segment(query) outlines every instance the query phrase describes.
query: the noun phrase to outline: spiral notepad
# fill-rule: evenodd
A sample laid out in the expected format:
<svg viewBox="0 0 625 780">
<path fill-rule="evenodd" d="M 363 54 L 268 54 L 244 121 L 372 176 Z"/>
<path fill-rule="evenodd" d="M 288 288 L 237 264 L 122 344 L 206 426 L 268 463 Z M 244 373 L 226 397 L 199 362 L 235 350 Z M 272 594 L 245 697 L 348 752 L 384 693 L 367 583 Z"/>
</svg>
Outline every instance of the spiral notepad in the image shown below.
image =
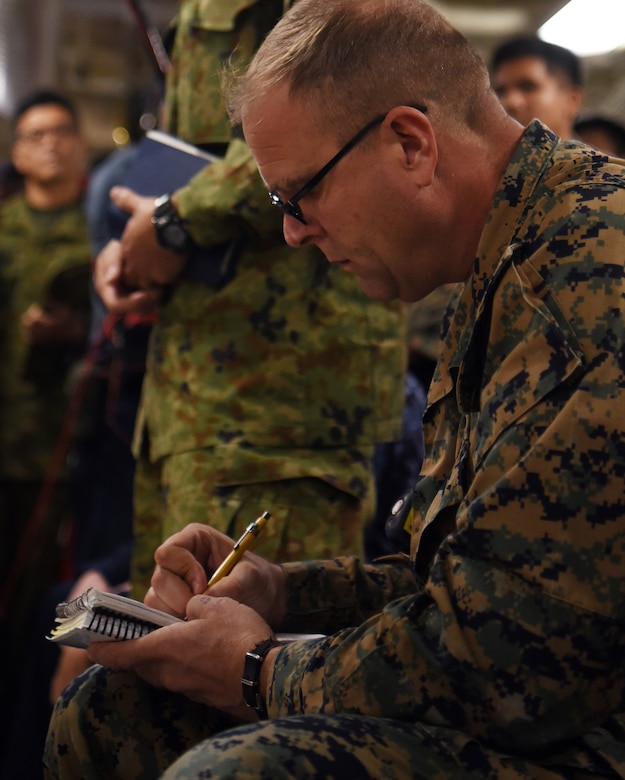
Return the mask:
<svg viewBox="0 0 625 780">
<path fill-rule="evenodd" d="M 105 593 L 94 588 L 90 588 L 72 601 L 59 603 L 56 608 L 56 625 L 47 637 L 51 641 L 79 648 L 86 648 L 93 642 L 130 640 L 140 638 L 159 628 L 183 622 L 181 619 L 119 594 Z M 301 640 L 312 640 L 325 638 L 323 634 L 278 633 L 275 637 L 279 643 L 288 643 Z"/>
<path fill-rule="evenodd" d="M 96 641 L 119 641 L 139 638 L 158 628 L 180 622 L 179 618 L 149 607 L 139 602 L 119 594 L 106 593 L 90 588 L 72 601 L 59 603 L 56 609 L 56 627 L 51 630 L 48 639 L 62 644 L 83 648 Z"/>
</svg>

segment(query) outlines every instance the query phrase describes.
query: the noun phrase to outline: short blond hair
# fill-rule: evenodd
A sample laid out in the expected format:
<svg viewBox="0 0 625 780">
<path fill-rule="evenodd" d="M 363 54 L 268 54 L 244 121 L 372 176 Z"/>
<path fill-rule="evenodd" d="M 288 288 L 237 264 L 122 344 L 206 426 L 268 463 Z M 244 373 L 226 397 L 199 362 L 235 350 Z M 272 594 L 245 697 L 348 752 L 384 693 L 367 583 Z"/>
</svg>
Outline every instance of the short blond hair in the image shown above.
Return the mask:
<svg viewBox="0 0 625 780">
<path fill-rule="evenodd" d="M 467 39 L 447 22 L 442 15 L 422 0 L 298 0 L 267 37 L 244 74 L 230 74 L 225 88 L 232 122 L 238 125 L 245 107 L 260 99 L 278 85 L 288 84 L 290 94 L 324 110 L 320 122 L 343 128 L 346 137 L 364 121 L 397 105 L 424 104 L 431 115 L 437 114 L 449 120 L 470 126 L 485 96 L 491 94 L 488 69 Z"/>
</svg>

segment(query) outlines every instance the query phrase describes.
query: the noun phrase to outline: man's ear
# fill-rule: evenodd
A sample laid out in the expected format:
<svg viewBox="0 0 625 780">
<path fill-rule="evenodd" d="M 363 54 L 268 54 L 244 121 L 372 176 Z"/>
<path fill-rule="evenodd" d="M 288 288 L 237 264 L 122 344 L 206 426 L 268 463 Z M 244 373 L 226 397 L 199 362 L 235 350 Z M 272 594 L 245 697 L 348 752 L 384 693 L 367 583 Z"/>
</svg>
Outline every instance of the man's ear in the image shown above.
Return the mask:
<svg viewBox="0 0 625 780">
<path fill-rule="evenodd" d="M 574 122 L 581 110 L 584 99 L 584 93 L 582 87 L 576 86 L 571 89 L 569 104 L 570 104 L 571 118 L 571 122 Z"/>
<path fill-rule="evenodd" d="M 433 180 L 438 158 L 438 147 L 432 124 L 425 113 L 409 106 L 396 106 L 388 112 L 384 124 L 394 135 L 401 148 L 403 166 L 419 174 L 419 183 L 423 186 L 429 185 Z"/>
</svg>

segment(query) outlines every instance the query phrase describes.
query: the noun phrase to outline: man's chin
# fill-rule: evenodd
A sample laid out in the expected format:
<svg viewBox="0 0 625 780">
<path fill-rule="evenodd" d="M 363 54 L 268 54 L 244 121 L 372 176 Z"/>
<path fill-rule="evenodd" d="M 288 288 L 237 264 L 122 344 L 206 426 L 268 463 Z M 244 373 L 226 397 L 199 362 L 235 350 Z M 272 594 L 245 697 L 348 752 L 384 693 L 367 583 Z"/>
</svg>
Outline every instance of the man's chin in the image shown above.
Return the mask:
<svg viewBox="0 0 625 780">
<path fill-rule="evenodd" d="M 381 302 L 386 302 L 394 300 L 400 297 L 397 289 L 392 289 L 387 285 L 381 285 L 378 281 L 368 280 L 358 277 L 361 288 L 366 295 L 373 300 Z"/>
</svg>

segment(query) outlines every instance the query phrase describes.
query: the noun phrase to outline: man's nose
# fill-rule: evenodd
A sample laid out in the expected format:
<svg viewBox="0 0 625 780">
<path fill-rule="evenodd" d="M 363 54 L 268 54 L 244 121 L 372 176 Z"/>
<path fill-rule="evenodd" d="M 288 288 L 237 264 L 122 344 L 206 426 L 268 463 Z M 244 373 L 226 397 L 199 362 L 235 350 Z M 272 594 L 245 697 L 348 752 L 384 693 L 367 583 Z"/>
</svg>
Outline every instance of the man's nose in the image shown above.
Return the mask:
<svg viewBox="0 0 625 780">
<path fill-rule="evenodd" d="M 525 103 L 525 98 L 520 90 L 512 89 L 506 91 L 504 95 L 500 95 L 500 100 L 507 113 L 514 115 L 514 113 L 522 109 Z"/>
<path fill-rule="evenodd" d="M 315 237 L 319 232 L 318 227 L 314 221 L 309 221 L 305 224 L 294 218 L 288 215 L 284 215 L 283 220 L 283 231 L 285 239 L 288 245 L 294 248 L 301 247 L 315 242 Z"/>
</svg>

